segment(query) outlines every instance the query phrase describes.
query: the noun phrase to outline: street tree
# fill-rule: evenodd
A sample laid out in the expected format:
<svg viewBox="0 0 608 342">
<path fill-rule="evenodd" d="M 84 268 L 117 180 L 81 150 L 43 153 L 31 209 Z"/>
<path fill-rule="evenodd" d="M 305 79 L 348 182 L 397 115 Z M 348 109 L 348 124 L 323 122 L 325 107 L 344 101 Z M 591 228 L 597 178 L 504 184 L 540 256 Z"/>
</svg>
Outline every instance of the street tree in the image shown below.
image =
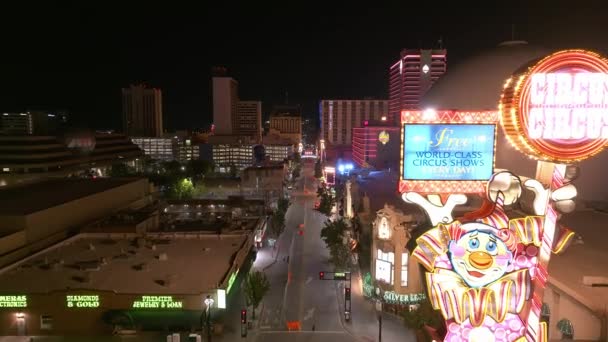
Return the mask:
<svg viewBox="0 0 608 342">
<path fill-rule="evenodd" d="M 267 293 L 270 289 L 270 284 L 264 272 L 258 271 L 251 271 L 247 276 L 244 281 L 243 287 L 248 303 L 253 306 L 253 319 L 255 319 L 255 311 L 261 302 L 263 298 Z"/>
<path fill-rule="evenodd" d="M 298 165 L 292 172 L 292 177 L 294 180 L 298 178 L 299 177 L 301 172 L 301 169 Z"/>
<path fill-rule="evenodd" d="M 322 178 L 323 176 L 322 168 L 322 164 L 321 164 L 320 160 L 316 160 L 318 161 L 315 164 L 314 173 L 314 177 L 318 179 Z"/>
<path fill-rule="evenodd" d="M 340 242 L 340 243 L 334 245 L 330 247 L 330 260 L 334 267 L 335 271 L 348 271 L 350 268 L 351 262 L 351 252 L 349 248 L 344 243 Z"/>
<path fill-rule="evenodd" d="M 317 210 L 322 213 L 326 215 L 332 214 L 331 213 L 332 209 L 335 203 L 335 197 L 331 194 L 329 190 L 323 188 L 319 188 L 320 190 L 320 197 L 319 206 Z"/>
<path fill-rule="evenodd" d="M 195 192 L 195 188 L 191 180 L 187 178 L 184 178 L 173 182 L 169 189 L 169 197 L 175 199 L 191 199 Z"/>
<path fill-rule="evenodd" d="M 428 342 L 434 341 L 436 336 L 430 336 L 432 331 L 442 339 L 446 332 L 443 318 L 438 310 L 434 310 L 428 298 L 420 302 L 417 309 L 407 310 L 403 313 L 404 322 L 407 327 L 415 332 L 418 340 Z"/>
<path fill-rule="evenodd" d="M 331 248 L 336 245 L 344 245 L 344 235 L 348 227 L 347 227 L 346 223 L 343 218 L 333 221 L 327 220 L 325 224 L 320 233 L 321 239 L 325 242 L 327 247 Z"/>
<path fill-rule="evenodd" d="M 288 199 L 284 198 L 279 198 L 277 203 L 278 211 L 285 215 L 289 207 L 290 203 Z"/>
<path fill-rule="evenodd" d="M 301 161 L 301 156 L 299 152 L 295 152 L 293 155 L 293 159 L 295 163 L 300 163 Z"/>
<path fill-rule="evenodd" d="M 272 216 L 270 221 L 271 229 L 272 232 L 274 236 L 278 238 L 282 233 L 284 230 L 284 215 L 282 215 L 278 212 L 275 212 Z"/>
</svg>

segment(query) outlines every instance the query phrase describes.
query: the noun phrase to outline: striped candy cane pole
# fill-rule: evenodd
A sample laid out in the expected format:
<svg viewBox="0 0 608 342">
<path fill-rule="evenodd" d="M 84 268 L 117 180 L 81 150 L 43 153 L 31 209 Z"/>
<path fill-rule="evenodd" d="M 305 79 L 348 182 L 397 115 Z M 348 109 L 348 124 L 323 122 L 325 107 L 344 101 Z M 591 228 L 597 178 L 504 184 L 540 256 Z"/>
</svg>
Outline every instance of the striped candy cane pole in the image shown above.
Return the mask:
<svg viewBox="0 0 608 342">
<path fill-rule="evenodd" d="M 548 277 L 548 268 L 555 236 L 557 219 L 557 212 L 550 200 L 550 196 L 548 196 L 545 215 L 542 232 L 542 242 L 539 254 L 539 258 L 536 272 L 532 281 L 533 285 L 533 294 L 532 294 L 530 311 L 528 315 L 526 337 L 529 342 L 547 342 L 547 330 L 545 325 L 541 326 L 540 323 L 541 310 L 545 288 Z M 554 164 L 553 169 L 550 186 L 550 191 L 554 191 L 563 186 L 566 168 L 566 164 Z"/>
</svg>

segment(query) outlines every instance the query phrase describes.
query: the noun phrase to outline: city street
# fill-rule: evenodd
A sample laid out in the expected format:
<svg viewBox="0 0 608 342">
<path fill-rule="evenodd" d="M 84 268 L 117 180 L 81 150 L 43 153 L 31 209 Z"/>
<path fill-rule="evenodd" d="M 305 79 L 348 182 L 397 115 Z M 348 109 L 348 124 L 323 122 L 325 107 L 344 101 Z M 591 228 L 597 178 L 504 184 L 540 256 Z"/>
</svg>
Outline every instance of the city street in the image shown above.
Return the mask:
<svg viewBox="0 0 608 342">
<path fill-rule="evenodd" d="M 291 204 L 286 216 L 286 229 L 278 243 L 277 262 L 266 268 L 266 273 L 271 283 L 271 290 L 264 300 L 263 308 L 255 335 L 255 341 L 377 341 L 378 327 L 374 306 L 363 298 L 358 272 L 354 272 L 352 296 L 352 320 L 348 322 L 344 320 L 344 296 L 342 281 L 319 280 L 319 271 L 332 271 L 333 267 L 328 261 L 329 254 L 324 243 L 320 238 L 320 232 L 327 217 L 313 209 L 316 198 L 316 182 L 313 177 L 313 165 L 304 165 L 301 178 L 292 193 Z M 385 314 L 383 322 L 383 341 L 415 341 L 415 337 L 406 329 L 398 318 Z M 299 322 L 300 331 L 288 331 L 286 322 Z"/>
</svg>

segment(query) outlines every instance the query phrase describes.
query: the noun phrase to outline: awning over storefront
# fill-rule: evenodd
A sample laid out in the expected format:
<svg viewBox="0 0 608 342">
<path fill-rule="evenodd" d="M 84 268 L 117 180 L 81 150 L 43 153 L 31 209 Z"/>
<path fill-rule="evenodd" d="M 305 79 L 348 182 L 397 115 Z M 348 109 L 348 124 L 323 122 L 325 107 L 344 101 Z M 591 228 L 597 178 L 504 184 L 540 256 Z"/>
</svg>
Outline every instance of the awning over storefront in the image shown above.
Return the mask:
<svg viewBox="0 0 608 342">
<path fill-rule="evenodd" d="M 145 330 L 187 330 L 192 327 L 201 326 L 202 311 L 189 310 L 111 310 L 104 313 L 104 321 L 108 324 L 114 326 L 119 326 L 124 329 Z"/>
</svg>

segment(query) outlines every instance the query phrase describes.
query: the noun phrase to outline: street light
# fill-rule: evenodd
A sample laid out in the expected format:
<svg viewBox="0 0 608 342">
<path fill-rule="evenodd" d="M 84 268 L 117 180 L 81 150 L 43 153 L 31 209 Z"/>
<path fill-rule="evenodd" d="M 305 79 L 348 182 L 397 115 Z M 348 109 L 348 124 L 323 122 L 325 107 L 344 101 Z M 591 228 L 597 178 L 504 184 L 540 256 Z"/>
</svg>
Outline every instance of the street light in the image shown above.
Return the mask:
<svg viewBox="0 0 608 342">
<path fill-rule="evenodd" d="M 204 301 L 204 303 L 206 306 L 207 326 L 207 333 L 208 341 L 211 342 L 211 333 L 210 318 L 211 308 L 214 304 L 214 300 L 208 295 L 207 295 Z"/>
<path fill-rule="evenodd" d="M 378 329 L 378 342 L 382 342 L 382 303 L 381 290 L 380 288 L 376 288 L 376 293 L 377 297 L 375 305 L 376 310 L 378 317 L 378 324 L 379 322 Z"/>
</svg>

